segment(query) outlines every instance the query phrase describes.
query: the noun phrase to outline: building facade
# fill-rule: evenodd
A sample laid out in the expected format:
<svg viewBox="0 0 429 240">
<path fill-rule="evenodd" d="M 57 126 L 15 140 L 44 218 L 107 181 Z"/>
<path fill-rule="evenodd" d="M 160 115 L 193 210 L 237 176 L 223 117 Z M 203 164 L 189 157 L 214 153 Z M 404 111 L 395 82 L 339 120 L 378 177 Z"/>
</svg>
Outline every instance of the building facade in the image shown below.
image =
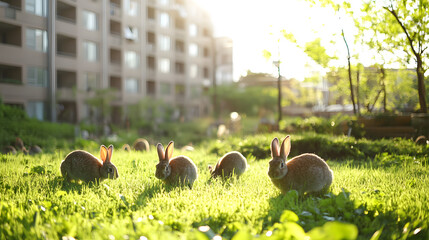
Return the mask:
<svg viewBox="0 0 429 240">
<path fill-rule="evenodd" d="M 208 114 L 210 110 L 210 100 L 204 93 L 212 83 L 214 74 L 214 50 L 213 25 L 208 14 L 191 0 L 4 0 L 0 0 L 0 96 L 3 103 L 22 106 L 29 116 L 44 120 L 75 123 L 89 119 L 95 110 L 88 102 L 96 97 L 101 90 L 108 89 L 110 110 L 109 122 L 123 123 L 127 107 L 144 99 L 148 101 L 162 101 L 175 107 L 182 118 L 190 119 Z"/>
</svg>

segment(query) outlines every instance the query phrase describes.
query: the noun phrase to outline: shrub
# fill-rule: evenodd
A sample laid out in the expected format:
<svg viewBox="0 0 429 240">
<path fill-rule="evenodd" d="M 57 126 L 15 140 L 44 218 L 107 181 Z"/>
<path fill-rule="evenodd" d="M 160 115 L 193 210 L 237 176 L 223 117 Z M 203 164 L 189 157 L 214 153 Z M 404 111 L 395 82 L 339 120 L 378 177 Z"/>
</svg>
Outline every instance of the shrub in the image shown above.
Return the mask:
<svg viewBox="0 0 429 240">
<path fill-rule="evenodd" d="M 296 135 L 292 136 L 292 146 L 290 155 L 291 157 L 299 155 L 303 153 L 314 153 L 326 159 L 339 160 L 349 160 L 351 159 L 363 161 L 367 159 L 373 159 L 379 154 L 385 152 L 391 154 L 421 157 L 429 157 L 429 148 L 425 146 L 416 145 L 413 141 L 405 139 L 397 138 L 388 140 L 384 139 L 378 140 L 356 139 L 352 137 L 340 136 L 332 136 L 308 133 L 303 135 Z M 270 158 L 270 145 L 273 138 L 278 137 L 283 138 L 286 134 L 275 133 L 271 134 L 261 134 L 244 137 L 235 137 L 231 136 L 223 140 L 212 141 L 208 147 L 209 152 L 221 155 L 234 150 L 239 151 L 245 156 L 252 156 L 258 159 L 265 159 Z"/>
</svg>

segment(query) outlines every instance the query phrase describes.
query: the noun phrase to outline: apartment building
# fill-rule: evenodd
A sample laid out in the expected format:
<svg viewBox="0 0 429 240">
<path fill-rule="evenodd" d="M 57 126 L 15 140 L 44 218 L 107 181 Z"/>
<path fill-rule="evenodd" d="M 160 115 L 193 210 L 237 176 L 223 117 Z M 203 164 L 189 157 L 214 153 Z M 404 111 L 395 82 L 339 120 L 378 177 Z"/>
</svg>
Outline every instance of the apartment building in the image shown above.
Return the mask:
<svg viewBox="0 0 429 240">
<path fill-rule="evenodd" d="M 96 98 L 97 90 L 104 89 L 113 89 L 107 93 L 111 95 L 109 121 L 120 124 L 124 119 L 127 107 L 144 99 L 151 101 L 163 101 L 174 106 L 182 118 L 190 119 L 208 114 L 210 110 L 210 100 L 204 93 L 213 83 L 215 41 L 213 37 L 213 27 L 209 15 L 192 0 L 6 0 L 0 0 L 0 97 L 4 103 L 22 106 L 27 112 L 29 116 L 44 120 L 75 123 L 89 119 L 96 112 L 101 110 L 88 105 L 88 100 Z"/>
</svg>

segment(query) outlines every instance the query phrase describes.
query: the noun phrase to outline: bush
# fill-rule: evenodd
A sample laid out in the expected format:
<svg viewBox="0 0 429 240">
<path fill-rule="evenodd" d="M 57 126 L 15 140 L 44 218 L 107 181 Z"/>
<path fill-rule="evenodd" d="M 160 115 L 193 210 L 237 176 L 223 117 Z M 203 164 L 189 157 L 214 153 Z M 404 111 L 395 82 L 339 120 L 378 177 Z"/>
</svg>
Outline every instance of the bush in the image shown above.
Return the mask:
<svg viewBox="0 0 429 240">
<path fill-rule="evenodd" d="M 294 133 L 313 132 L 323 134 L 330 134 L 339 135 L 348 134 L 348 131 L 351 127 L 351 136 L 358 138 L 363 137 L 363 126 L 359 126 L 356 120 L 356 117 L 342 114 L 338 114 L 334 116 L 329 118 L 317 117 L 302 118 L 298 117 L 288 118 L 280 122 L 280 129 L 287 133 Z"/>
<path fill-rule="evenodd" d="M 386 140 L 386 139 L 377 140 L 357 139 L 350 137 L 343 136 L 339 137 L 317 134 L 312 134 L 308 133 L 303 135 L 293 135 L 291 141 L 292 146 L 290 155 L 291 157 L 299 155 L 303 153 L 314 153 L 326 159 L 343 161 L 352 159 L 363 161 L 369 159 L 373 159 L 379 154 L 384 152 L 395 155 L 405 155 L 419 157 L 429 157 L 429 147 L 425 146 L 416 145 L 413 141 L 405 139 L 398 138 Z M 261 134 L 244 137 L 229 137 L 223 140 L 212 141 L 208 147 L 209 152 L 221 155 L 234 150 L 239 151 L 245 156 L 251 156 L 257 159 L 265 159 L 270 158 L 270 145 L 273 138 L 278 137 L 284 138 L 286 134 L 275 133 L 273 134 Z"/>
<path fill-rule="evenodd" d="M 74 126 L 69 124 L 65 124 L 45 122 L 40 121 L 36 119 L 30 119 L 22 109 L 1 104 L 0 105 L 0 129 L 0 146 L 13 145 L 16 137 L 20 137 L 26 146 L 34 145 L 38 145 L 45 150 L 52 151 L 57 148 L 64 147 L 69 148 L 71 143 L 74 138 Z"/>
</svg>

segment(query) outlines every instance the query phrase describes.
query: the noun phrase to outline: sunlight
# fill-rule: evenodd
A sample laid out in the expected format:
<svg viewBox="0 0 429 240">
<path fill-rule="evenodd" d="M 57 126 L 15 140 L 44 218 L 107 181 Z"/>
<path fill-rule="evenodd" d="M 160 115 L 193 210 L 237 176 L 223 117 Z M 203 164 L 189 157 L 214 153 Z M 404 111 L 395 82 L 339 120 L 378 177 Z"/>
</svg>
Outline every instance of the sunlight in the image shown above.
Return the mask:
<svg viewBox="0 0 429 240">
<path fill-rule="evenodd" d="M 311 8 L 307 2 L 298 0 L 284 1 L 275 0 L 259 1 L 248 1 L 242 0 L 232 1 L 222 0 L 218 1 L 200 0 L 201 5 L 211 13 L 216 36 L 226 36 L 231 37 L 234 43 L 234 79 L 237 80 L 240 76 L 245 74 L 249 69 L 254 72 L 266 72 L 275 75 L 277 70 L 271 61 L 267 61 L 263 56 L 262 52 L 265 48 L 270 51 L 276 51 L 277 47 L 277 38 L 269 33 L 279 33 L 283 30 L 294 35 L 298 42 L 298 44 L 308 42 L 320 37 L 327 42 L 322 44 L 327 46 L 329 54 L 335 54 L 339 55 L 337 51 L 342 51 L 343 45 L 340 47 L 330 46 L 329 41 L 336 32 L 339 37 L 339 26 L 332 10 L 317 8 Z M 295 78 L 302 81 L 311 71 L 320 71 L 320 67 L 307 57 L 305 53 L 294 45 L 284 39 L 280 41 L 281 60 L 283 63 L 281 67 L 282 74 L 288 78 Z"/>
</svg>

